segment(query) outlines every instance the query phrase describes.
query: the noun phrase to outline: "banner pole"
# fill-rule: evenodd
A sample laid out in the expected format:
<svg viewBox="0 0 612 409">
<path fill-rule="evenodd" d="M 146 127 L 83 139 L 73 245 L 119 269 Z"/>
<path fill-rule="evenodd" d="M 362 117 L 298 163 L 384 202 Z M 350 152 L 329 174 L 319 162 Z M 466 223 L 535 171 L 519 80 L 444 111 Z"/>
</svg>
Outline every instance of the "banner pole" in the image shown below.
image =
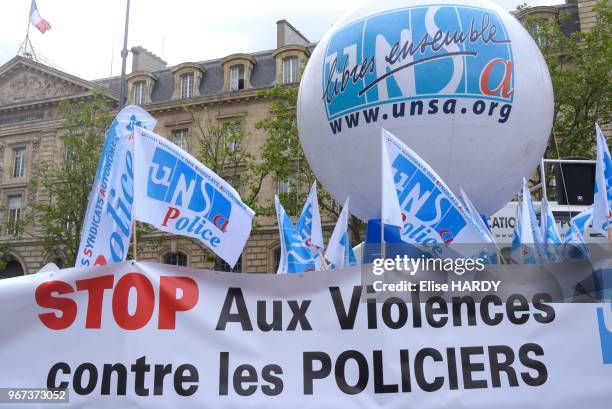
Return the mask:
<svg viewBox="0 0 612 409">
<path fill-rule="evenodd" d="M 126 67 L 128 52 L 127 48 L 128 38 L 129 20 L 130 4 L 130 0 L 127 0 L 126 5 L 125 26 L 124 31 L 123 48 L 121 52 L 122 62 L 121 75 L 120 80 L 119 111 L 123 108 L 125 104 L 126 95 L 127 91 L 126 76 Z"/>
</svg>

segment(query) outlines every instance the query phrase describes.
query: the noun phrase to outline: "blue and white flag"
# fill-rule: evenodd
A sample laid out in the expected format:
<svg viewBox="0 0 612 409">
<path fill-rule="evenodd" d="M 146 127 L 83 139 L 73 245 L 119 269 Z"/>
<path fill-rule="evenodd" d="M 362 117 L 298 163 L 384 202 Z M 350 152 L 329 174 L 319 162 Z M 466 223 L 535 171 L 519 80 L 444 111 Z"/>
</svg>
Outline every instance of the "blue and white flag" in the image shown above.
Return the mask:
<svg viewBox="0 0 612 409">
<path fill-rule="evenodd" d="M 524 258 L 529 254 L 523 254 L 522 248 L 521 225 L 521 212 L 522 204 L 520 201 L 517 205 L 515 212 L 515 224 L 513 230 L 513 235 L 511 249 L 511 253 L 510 262 L 517 264 L 524 264 Z"/>
<path fill-rule="evenodd" d="M 347 197 L 327 247 L 325 254 L 325 258 L 332 264 L 332 268 L 342 268 L 357 265 L 357 261 L 348 235 L 349 199 L 348 197 Z"/>
<path fill-rule="evenodd" d="M 449 247 L 452 243 L 456 243 L 484 245 L 490 242 L 487 232 L 481 228 L 477 221 L 455 196 L 433 169 L 421 158 L 396 137 L 387 131 L 383 131 L 384 139 L 391 168 L 393 172 L 396 191 L 402 213 L 403 223 L 401 230 L 401 237 L 404 242 L 422 245 L 426 247 Z M 467 256 L 473 255 L 474 246 L 457 246 L 457 252 Z"/>
<path fill-rule="evenodd" d="M 600 233 L 607 236 L 612 228 L 612 158 L 610 154 L 606 140 L 599 126 L 596 123 L 597 154 L 596 163 L 596 172 L 594 190 L 593 219 L 593 228 Z"/>
<path fill-rule="evenodd" d="M 539 264 L 547 262 L 547 256 L 541 231 L 537 221 L 535 211 L 526 179 L 523 177 L 522 199 L 520 205 L 520 220 L 514 222 L 518 224 L 518 234 L 513 239 L 513 246 L 512 261 L 521 264 Z M 515 225 L 515 234 L 517 230 Z"/>
<path fill-rule="evenodd" d="M 484 259 L 487 264 L 499 264 L 499 251 L 495 242 L 493 235 L 478 211 L 465 192 L 461 187 L 460 192 L 461 198 L 465 207 L 470 213 L 474 219 L 476 221 L 486 234 L 489 242 L 477 257 Z"/>
<path fill-rule="evenodd" d="M 281 246 L 281 254 L 277 274 L 287 274 L 302 273 L 308 271 L 314 271 L 316 268 L 315 261 L 311 253 L 310 247 L 306 244 L 304 239 L 294 226 L 291 220 L 285 211 L 277 195 L 275 195 L 275 205 L 279 229 Z"/>
<path fill-rule="evenodd" d="M 588 208 L 571 219 L 569 223 L 569 228 L 563 241 L 564 244 L 562 253 L 562 257 L 565 261 L 586 259 L 590 256 L 585 244 L 584 234 L 587 227 L 592 223 L 593 215 L 593 206 L 589 206 Z"/>
<path fill-rule="evenodd" d="M 305 243 L 309 248 L 312 255 L 316 262 L 317 270 L 322 270 L 326 267 L 323 258 L 323 252 L 324 246 L 320 215 L 316 184 L 316 180 L 312 185 L 297 223 L 296 229 L 303 239 Z"/>
<path fill-rule="evenodd" d="M 134 188 L 134 125 L 153 130 L 157 121 L 142 108 L 132 105 L 124 108 L 118 113 L 107 131 L 91 192 L 82 230 L 80 245 L 75 266 L 80 267 L 103 265 L 125 261 L 127 256 L 132 231 Z"/>
<path fill-rule="evenodd" d="M 386 137 L 391 134 L 383 128 L 381 128 L 381 222 L 385 225 L 397 226 L 402 229 L 403 223 L 403 216 L 395 183 L 389 157 L 389 152 L 387 148 Z"/>
<path fill-rule="evenodd" d="M 213 252 L 233 267 L 239 259 L 251 231 L 254 212 L 245 204 L 232 186 L 188 153 L 161 136 L 138 127 L 135 137 L 134 174 L 134 216 L 136 220 L 148 223 L 165 232 L 182 235 L 198 239 Z"/>
<path fill-rule="evenodd" d="M 541 232 L 544 242 L 546 252 L 549 262 L 553 262 L 558 261 L 558 247 L 562 242 L 552 211 L 550 208 L 547 198 L 544 196 L 541 203 L 540 220 L 540 224 Z"/>
</svg>

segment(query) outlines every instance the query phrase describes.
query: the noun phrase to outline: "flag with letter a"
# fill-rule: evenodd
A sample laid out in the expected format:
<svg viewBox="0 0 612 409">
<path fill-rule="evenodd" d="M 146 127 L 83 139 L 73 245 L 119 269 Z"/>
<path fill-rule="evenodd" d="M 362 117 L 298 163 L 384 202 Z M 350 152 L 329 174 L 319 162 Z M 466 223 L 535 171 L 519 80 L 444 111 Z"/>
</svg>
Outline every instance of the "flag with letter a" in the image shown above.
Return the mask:
<svg viewBox="0 0 612 409">
<path fill-rule="evenodd" d="M 188 153 L 164 138 L 144 129 L 137 128 L 134 143 L 134 199 L 135 205 L 134 216 L 136 220 L 148 223 L 165 232 L 196 238 L 230 265 L 234 267 L 250 234 L 254 212 L 243 202 L 234 188 Z"/>
</svg>

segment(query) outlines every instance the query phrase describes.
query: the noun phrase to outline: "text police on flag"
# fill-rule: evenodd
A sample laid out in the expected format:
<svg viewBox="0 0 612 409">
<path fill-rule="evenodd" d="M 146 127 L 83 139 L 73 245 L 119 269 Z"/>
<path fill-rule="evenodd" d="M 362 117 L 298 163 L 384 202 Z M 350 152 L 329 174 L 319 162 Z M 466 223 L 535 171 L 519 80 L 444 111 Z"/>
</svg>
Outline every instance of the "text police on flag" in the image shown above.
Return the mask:
<svg viewBox="0 0 612 409">
<path fill-rule="evenodd" d="M 235 265 L 249 236 L 254 212 L 242 202 L 237 192 L 229 184 L 190 155 L 162 137 L 140 128 L 135 139 L 135 201 L 139 204 L 134 211 L 137 220 L 152 224 L 159 229 L 171 233 L 197 238 L 229 264 Z"/>
</svg>

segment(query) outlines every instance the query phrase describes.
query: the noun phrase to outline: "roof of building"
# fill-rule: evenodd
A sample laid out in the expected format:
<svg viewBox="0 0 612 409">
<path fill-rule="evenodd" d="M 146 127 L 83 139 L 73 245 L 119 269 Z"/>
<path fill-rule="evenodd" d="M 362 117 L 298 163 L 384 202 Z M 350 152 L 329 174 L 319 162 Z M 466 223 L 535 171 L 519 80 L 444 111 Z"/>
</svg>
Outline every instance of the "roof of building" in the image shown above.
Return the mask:
<svg viewBox="0 0 612 409">
<path fill-rule="evenodd" d="M 251 72 L 250 84 L 253 89 L 260 89 L 275 85 L 276 73 L 276 65 L 274 55 L 275 49 L 247 54 L 256 61 Z M 213 96 L 227 93 L 224 89 L 224 72 L 222 64 L 222 58 L 200 61 L 195 64 L 202 66 L 204 73 L 200 83 L 199 96 Z M 174 88 L 174 76 L 172 72 L 172 66 L 150 72 L 157 78 L 151 94 L 151 103 L 160 103 L 172 100 Z M 569 2 L 569 3 L 546 7 L 569 13 L 569 17 L 561 27 L 562 32 L 568 35 L 575 32 L 580 31 L 580 27 L 577 2 Z M 111 77 L 94 80 L 92 82 L 119 94 L 120 82 L 120 76 Z M 530 11 L 537 12 L 537 9 L 545 7 L 532 7 L 521 12 L 514 11 L 510 13 L 518 17 L 523 14 L 528 15 Z M 284 20 L 280 20 L 291 27 L 298 35 L 303 36 L 300 32 Z M 311 43 L 306 46 L 311 52 L 317 43 Z"/>
<path fill-rule="evenodd" d="M 273 54 L 275 50 L 269 50 L 249 54 L 255 61 L 251 74 L 250 83 L 253 89 L 259 89 L 269 87 L 275 85 L 276 73 L 276 63 Z M 223 58 L 217 58 L 198 62 L 197 64 L 203 67 L 204 73 L 200 85 L 200 96 L 213 96 L 225 93 L 224 88 L 224 70 L 221 62 Z M 157 103 L 168 101 L 172 99 L 174 87 L 174 77 L 172 71 L 172 67 L 167 67 L 163 69 L 157 70 L 151 72 L 157 79 L 151 95 L 151 103 Z M 120 80 L 119 76 L 94 80 L 95 83 L 119 93 Z M 316 44 L 306 46 L 311 52 Z"/>
</svg>

